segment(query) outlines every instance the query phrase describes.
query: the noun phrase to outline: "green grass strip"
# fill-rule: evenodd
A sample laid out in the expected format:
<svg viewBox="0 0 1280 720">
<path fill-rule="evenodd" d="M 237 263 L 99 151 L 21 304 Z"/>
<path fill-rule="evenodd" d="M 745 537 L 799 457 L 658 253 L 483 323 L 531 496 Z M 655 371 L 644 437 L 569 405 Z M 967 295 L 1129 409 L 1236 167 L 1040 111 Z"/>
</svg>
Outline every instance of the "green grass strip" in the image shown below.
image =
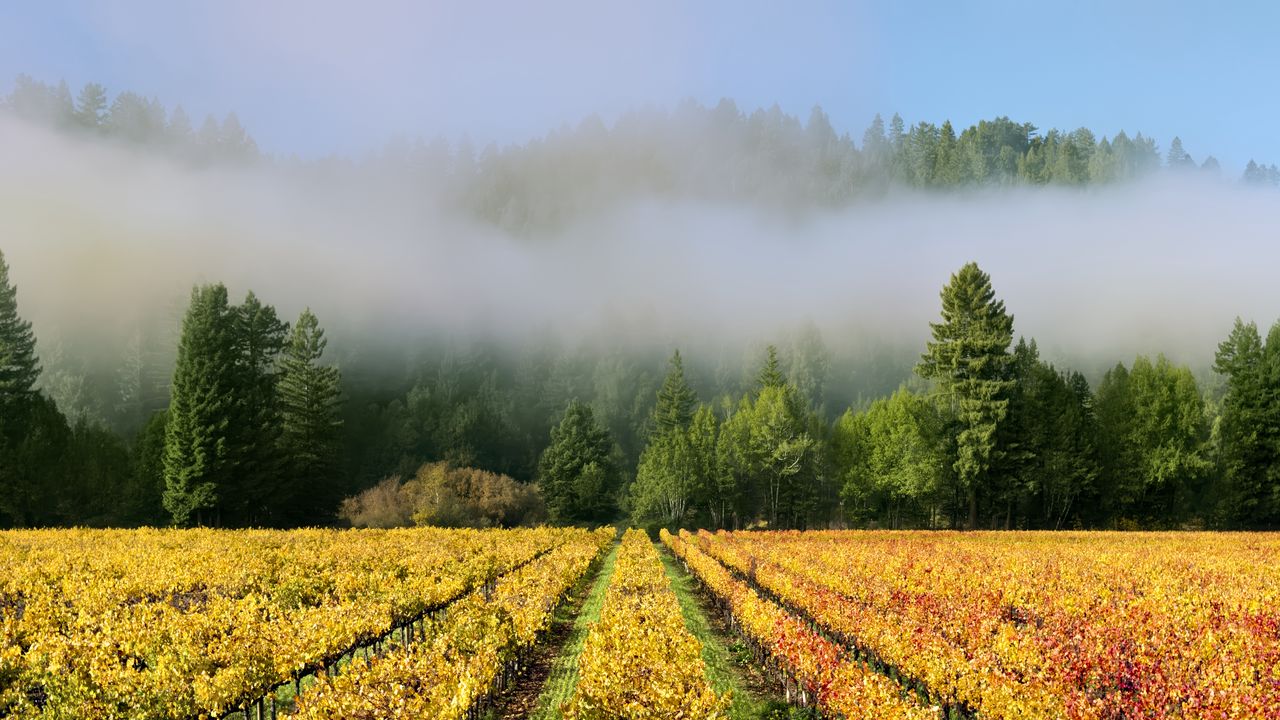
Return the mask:
<svg viewBox="0 0 1280 720">
<path fill-rule="evenodd" d="M 587 597 L 575 621 L 571 632 L 560 653 L 553 661 L 549 674 L 535 708 L 529 716 L 530 720 L 560 720 L 562 716 L 558 706 L 572 698 L 578 679 L 578 659 L 590 630 L 590 625 L 598 620 L 604 600 L 606 590 L 614 570 L 618 547 L 616 542 L 604 560 Z"/>
<path fill-rule="evenodd" d="M 790 707 L 778 698 L 764 697 L 750 689 L 745 679 L 741 666 L 753 662 L 749 652 L 733 638 L 722 639 L 713 629 L 697 597 L 693 578 L 665 546 L 659 545 L 659 553 L 680 605 L 687 628 L 702 644 L 702 655 L 709 681 L 716 692 L 732 691 L 731 720 L 775 720 L 787 718 L 813 718 L 811 711 Z"/>
</svg>

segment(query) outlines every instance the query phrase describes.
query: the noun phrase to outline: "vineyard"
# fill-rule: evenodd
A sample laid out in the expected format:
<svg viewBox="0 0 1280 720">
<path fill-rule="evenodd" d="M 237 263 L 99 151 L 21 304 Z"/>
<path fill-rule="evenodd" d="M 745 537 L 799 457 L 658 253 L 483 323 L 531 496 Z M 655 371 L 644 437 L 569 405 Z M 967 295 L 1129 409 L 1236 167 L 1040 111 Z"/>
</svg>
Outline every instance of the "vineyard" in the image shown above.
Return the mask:
<svg viewBox="0 0 1280 720">
<path fill-rule="evenodd" d="M 612 529 L 593 532 L 568 529 L 489 531 L 415 529 L 384 531 L 41 531 L 0 533 L 0 623 L 0 717 L 220 719 L 234 712 L 261 717 L 277 713 L 280 696 L 296 697 L 297 714 L 307 717 L 461 717 L 498 684 L 537 635 L 554 605 L 613 537 Z"/>
<path fill-rule="evenodd" d="M 452 530 L 422 528 L 381 531 L 50 530 L 0 532 L 0 718 L 115 718 L 135 720 L 526 717 L 503 713 L 504 702 L 551 648 L 555 615 L 578 615 L 582 641 L 565 643 L 558 698 L 540 718 L 745 718 L 745 696 L 763 692 L 809 716 L 882 719 L 1057 718 L 1116 720 L 1132 718 L 1280 719 L 1280 536 L 1218 534 L 807 532 L 663 532 L 657 545 L 640 531 L 560 529 Z M 729 684 L 710 669 L 728 662 L 767 688 Z M 599 602 L 576 605 L 588 587 Z M 708 634 L 704 617 L 717 621 L 717 638 Z"/>
<path fill-rule="evenodd" d="M 757 649 L 788 678 L 788 685 L 829 712 L 852 717 L 926 717 L 939 711 L 961 718 L 1059 718 L 1113 720 L 1131 718 L 1280 719 L 1280 538 L 1268 535 L 1059 533 L 1055 534 L 813 533 L 683 533 L 662 539 L 691 569 Z"/>
</svg>

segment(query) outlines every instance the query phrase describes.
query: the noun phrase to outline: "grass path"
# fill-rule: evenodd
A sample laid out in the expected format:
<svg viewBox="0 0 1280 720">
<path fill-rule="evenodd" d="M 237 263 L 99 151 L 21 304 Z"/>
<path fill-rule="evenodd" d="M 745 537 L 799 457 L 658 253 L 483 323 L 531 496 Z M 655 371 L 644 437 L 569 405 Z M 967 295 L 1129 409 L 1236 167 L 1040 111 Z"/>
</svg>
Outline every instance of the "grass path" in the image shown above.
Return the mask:
<svg viewBox="0 0 1280 720">
<path fill-rule="evenodd" d="M 550 671 L 534 709 L 528 716 L 530 720 L 561 720 L 559 705 L 570 699 L 575 689 L 578 678 L 578 660 L 590 628 L 590 624 L 598 620 L 603 603 L 606 589 L 614 570 L 618 547 L 616 542 L 604 560 L 587 597 L 575 620 L 569 637 L 558 656 L 553 660 Z"/>
<path fill-rule="evenodd" d="M 787 718 L 810 718 L 814 715 L 809 711 L 791 707 L 782 702 L 769 682 L 754 668 L 751 656 L 709 608 L 704 605 L 695 589 L 694 580 L 665 546 L 659 545 L 659 553 L 678 600 L 688 629 L 702 644 L 702 655 L 709 681 L 717 692 L 733 692 L 733 703 L 729 713 L 732 720 L 773 720 Z"/>
</svg>

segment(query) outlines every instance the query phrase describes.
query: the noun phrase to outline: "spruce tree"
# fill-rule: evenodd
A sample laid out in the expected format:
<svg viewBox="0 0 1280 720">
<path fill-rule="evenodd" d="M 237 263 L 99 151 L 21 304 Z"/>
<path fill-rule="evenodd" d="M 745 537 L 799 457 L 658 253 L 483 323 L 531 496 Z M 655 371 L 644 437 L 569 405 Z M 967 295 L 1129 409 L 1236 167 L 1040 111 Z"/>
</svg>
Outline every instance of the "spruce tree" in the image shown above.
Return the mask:
<svg viewBox="0 0 1280 720">
<path fill-rule="evenodd" d="M 307 520 L 315 519 L 313 513 L 331 511 L 336 503 L 340 433 L 343 422 L 339 415 L 340 403 L 340 374 L 337 367 L 319 365 L 327 343 L 316 317 L 308 307 L 300 316 L 289 337 L 281 364 L 279 395 L 283 424 L 282 442 L 288 459 L 292 493 L 297 504 L 296 512 Z"/>
<path fill-rule="evenodd" d="M 611 519 L 615 509 L 614 499 L 618 475 L 614 459 L 614 443 L 608 431 L 598 425 L 589 406 L 574 400 L 568 406 L 561 422 L 551 429 L 551 443 L 542 454 L 539 463 L 539 481 L 551 521 L 561 523 L 606 521 Z"/>
<path fill-rule="evenodd" d="M 1189 154 L 1184 149 L 1180 137 L 1175 136 L 1167 153 L 1166 163 L 1169 168 L 1174 168 L 1178 169 L 1190 167 L 1194 167 L 1195 163 Z"/>
<path fill-rule="evenodd" d="M 1231 521 L 1243 527 L 1266 527 L 1280 521 L 1280 496 L 1273 483 L 1280 465 L 1280 428 L 1276 424 L 1280 388 L 1275 385 L 1276 378 L 1270 361 L 1280 348 L 1273 347 L 1270 337 L 1265 346 L 1254 322 L 1244 324 L 1238 317 L 1228 338 L 1220 344 L 1216 355 L 1215 370 L 1226 379 L 1226 393 L 1222 400 L 1219 458 L 1226 486 L 1226 514 Z"/>
<path fill-rule="evenodd" d="M 261 524 L 276 514 L 289 500 L 285 491 L 286 462 L 281 446 L 281 415 L 277 394 L 278 381 L 277 362 L 284 348 L 288 324 L 280 321 L 274 308 L 259 301 L 254 293 L 249 292 L 241 305 L 233 309 L 237 377 L 236 384 L 236 419 L 232 426 L 231 449 L 237 469 L 233 486 L 219 504 L 231 514 L 223 520 L 239 524 Z"/>
<path fill-rule="evenodd" d="M 669 369 L 663 384 L 658 392 L 657 403 L 653 412 L 653 418 L 656 435 L 660 436 L 677 429 L 682 430 L 688 427 L 692 419 L 697 403 L 696 395 L 685 379 L 680 353 L 677 349 L 669 361 Z"/>
<path fill-rule="evenodd" d="M 2 251 L 0 251 L 0 409 L 7 410 L 15 405 L 31 400 L 36 395 L 35 384 L 41 371 L 35 352 L 35 337 L 30 322 L 22 319 L 17 312 L 17 288 L 10 282 L 9 269 Z M 0 412 L 0 422 L 9 417 L 13 417 L 10 412 Z"/>
<path fill-rule="evenodd" d="M 774 387 L 783 387 L 787 382 L 781 370 L 776 346 L 769 344 L 767 348 L 767 356 L 765 364 L 761 369 L 757 377 L 757 384 L 759 389 Z"/>
<path fill-rule="evenodd" d="M 1006 312 L 1003 301 L 997 300 L 989 276 L 971 261 L 953 275 L 941 293 L 943 322 L 931 324 L 933 337 L 915 370 L 920 376 L 934 380 L 942 398 L 955 412 L 959 427 L 954 468 L 962 487 L 968 494 L 968 525 L 976 526 L 979 485 L 984 480 L 996 450 L 996 432 L 1008 409 L 1007 394 L 1012 384 L 1009 378 L 1011 358 L 1009 347 L 1012 341 L 1013 317 Z"/>
<path fill-rule="evenodd" d="M 669 372 L 659 393 L 654 412 L 655 427 L 638 462 L 635 479 L 630 488 L 633 520 L 640 525 L 654 521 L 676 528 L 705 492 L 706 483 L 713 482 L 716 422 L 709 408 L 697 408 L 697 396 L 684 380 L 681 357 L 677 351 L 671 359 Z M 700 421 L 698 430 L 694 430 L 695 418 Z"/>
<path fill-rule="evenodd" d="M 16 287 L 10 282 L 8 265 L 0 251 L 0 513 L 9 516 L 12 523 L 21 526 L 37 519 L 32 515 L 42 488 L 36 486 L 42 478 L 58 474 L 47 463 L 49 452 L 59 444 L 53 441 L 66 432 L 65 423 L 50 401 L 42 397 L 34 387 L 41 371 L 35 353 L 35 339 L 31 324 L 18 316 Z"/>
<path fill-rule="evenodd" d="M 73 119 L 85 129 L 99 129 L 106 119 L 108 102 L 105 88 L 98 83 L 90 83 L 85 85 L 79 94 Z"/>
<path fill-rule="evenodd" d="M 236 325 L 234 309 L 229 305 L 225 286 L 219 284 L 195 288 L 183 324 L 166 426 L 163 462 L 165 489 L 162 503 L 177 526 L 187 525 L 195 514 L 198 521 L 203 510 L 213 508 L 230 487 L 237 469 L 232 425 L 237 419 L 238 359 L 235 346 Z"/>
</svg>

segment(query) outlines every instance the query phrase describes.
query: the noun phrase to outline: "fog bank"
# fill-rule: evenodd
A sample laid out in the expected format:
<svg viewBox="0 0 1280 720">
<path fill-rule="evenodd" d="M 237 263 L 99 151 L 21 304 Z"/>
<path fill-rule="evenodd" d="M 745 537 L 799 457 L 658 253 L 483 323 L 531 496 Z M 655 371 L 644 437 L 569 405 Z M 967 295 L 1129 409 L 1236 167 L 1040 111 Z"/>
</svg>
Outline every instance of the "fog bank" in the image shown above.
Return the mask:
<svg viewBox="0 0 1280 720">
<path fill-rule="evenodd" d="M 441 333 L 523 341 L 551 330 L 567 341 L 614 335 L 634 344 L 750 344 L 811 320 L 834 349 L 853 343 L 922 344 L 939 309 L 938 292 L 953 270 L 973 259 L 991 274 L 998 294 L 1015 315 L 1015 333 L 1037 338 L 1048 359 L 1086 365 L 1132 359 L 1134 354 L 1164 352 L 1175 360 L 1205 366 L 1236 315 L 1268 325 L 1280 314 L 1274 235 L 1280 194 L 1196 175 L 1163 174 L 1137 183 L 1092 188 L 992 190 L 936 195 L 901 191 L 840 210 L 783 211 L 640 196 L 617 207 L 572 218 L 553 236 L 524 238 L 449 211 L 427 188 L 407 184 L 397 173 L 363 169 L 325 175 L 280 165 L 195 170 L 128 149 L 56 135 L 0 116 L 0 242 L 19 290 L 20 309 L 42 338 L 110 338 L 141 324 L 175 324 L 193 283 L 224 281 L 236 297 L 251 288 L 288 318 L 309 304 L 336 338 L 374 333 L 393 342 Z"/>
</svg>

